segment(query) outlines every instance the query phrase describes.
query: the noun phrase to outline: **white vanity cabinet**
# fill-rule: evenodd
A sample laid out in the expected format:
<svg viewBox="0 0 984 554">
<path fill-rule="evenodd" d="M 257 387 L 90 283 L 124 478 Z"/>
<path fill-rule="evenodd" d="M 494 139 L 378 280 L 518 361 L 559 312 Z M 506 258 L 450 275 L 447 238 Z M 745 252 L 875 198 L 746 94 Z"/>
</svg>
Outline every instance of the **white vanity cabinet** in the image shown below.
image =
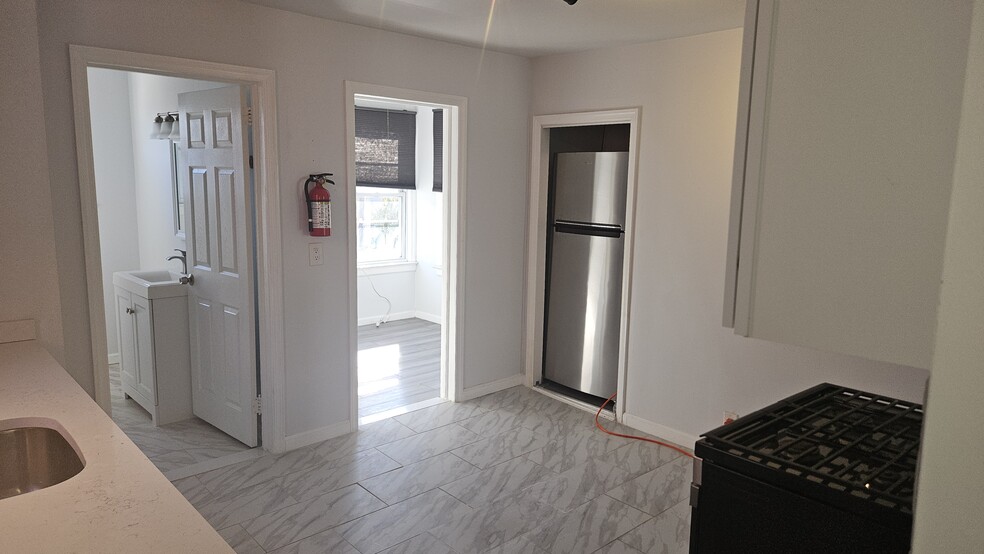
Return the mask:
<svg viewBox="0 0 984 554">
<path fill-rule="evenodd" d="M 161 272 L 121 272 L 114 275 L 120 350 L 121 377 L 123 392 L 149 412 L 156 426 L 193 418 L 187 300 L 185 286 L 174 280 L 147 281 L 138 276 L 167 275 Z"/>
<path fill-rule="evenodd" d="M 969 32 L 972 1 L 878 0 L 749 0 L 744 37 L 728 253 L 724 322 L 738 334 L 923 368 L 930 367 Z"/>
</svg>

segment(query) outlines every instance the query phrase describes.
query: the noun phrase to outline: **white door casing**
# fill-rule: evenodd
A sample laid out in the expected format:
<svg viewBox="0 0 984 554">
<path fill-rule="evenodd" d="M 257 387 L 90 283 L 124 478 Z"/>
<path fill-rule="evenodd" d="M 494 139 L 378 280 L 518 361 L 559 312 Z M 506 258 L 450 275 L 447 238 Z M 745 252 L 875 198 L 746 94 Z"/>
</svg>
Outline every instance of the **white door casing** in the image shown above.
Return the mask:
<svg viewBox="0 0 984 554">
<path fill-rule="evenodd" d="M 248 166 L 248 134 L 246 95 L 241 86 L 231 87 L 179 94 L 179 118 L 182 128 L 179 168 L 181 184 L 185 189 L 188 218 L 186 234 L 188 271 L 195 277 L 189 291 L 189 325 L 192 367 L 193 408 L 195 415 L 249 446 L 257 446 L 257 419 L 253 407 L 256 396 L 256 342 L 253 300 L 252 204 Z"/>
</svg>

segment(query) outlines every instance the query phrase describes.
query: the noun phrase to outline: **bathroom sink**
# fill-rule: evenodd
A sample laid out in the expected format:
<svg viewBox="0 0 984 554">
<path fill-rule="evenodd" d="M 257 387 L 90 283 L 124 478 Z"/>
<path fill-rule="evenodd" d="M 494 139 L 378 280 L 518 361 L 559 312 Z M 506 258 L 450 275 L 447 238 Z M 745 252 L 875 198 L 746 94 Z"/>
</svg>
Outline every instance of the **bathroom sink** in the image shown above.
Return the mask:
<svg viewBox="0 0 984 554">
<path fill-rule="evenodd" d="M 68 480 L 83 470 L 84 464 L 80 456 L 62 433 L 53 428 L 32 426 L 12 428 L 0 431 L 0 500 L 46 488 Z"/>
<path fill-rule="evenodd" d="M 187 296 L 186 285 L 179 282 L 180 274 L 165 270 L 139 270 L 118 272 L 113 274 L 113 281 L 114 285 L 121 287 L 130 292 L 148 299 L 152 299 L 179 296 Z"/>
<path fill-rule="evenodd" d="M 156 271 L 150 271 L 128 272 L 134 278 L 152 283 L 162 283 L 175 281 L 179 280 L 177 276 L 168 271 L 162 270 L 158 270 Z"/>
</svg>

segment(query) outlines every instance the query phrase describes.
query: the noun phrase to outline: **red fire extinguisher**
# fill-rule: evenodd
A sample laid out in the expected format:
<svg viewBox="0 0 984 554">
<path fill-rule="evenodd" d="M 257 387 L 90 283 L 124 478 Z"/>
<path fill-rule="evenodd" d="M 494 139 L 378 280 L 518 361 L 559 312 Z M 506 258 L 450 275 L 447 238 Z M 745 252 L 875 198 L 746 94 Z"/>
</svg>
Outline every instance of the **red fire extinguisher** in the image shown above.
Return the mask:
<svg viewBox="0 0 984 554">
<path fill-rule="evenodd" d="M 331 235 L 331 208 L 329 191 L 324 187 L 324 183 L 336 184 L 328 178 L 334 174 L 328 173 L 311 174 L 304 184 L 304 190 L 307 206 L 309 231 L 311 236 L 325 237 Z M 310 184 L 314 184 L 313 188 L 309 188 Z"/>
</svg>

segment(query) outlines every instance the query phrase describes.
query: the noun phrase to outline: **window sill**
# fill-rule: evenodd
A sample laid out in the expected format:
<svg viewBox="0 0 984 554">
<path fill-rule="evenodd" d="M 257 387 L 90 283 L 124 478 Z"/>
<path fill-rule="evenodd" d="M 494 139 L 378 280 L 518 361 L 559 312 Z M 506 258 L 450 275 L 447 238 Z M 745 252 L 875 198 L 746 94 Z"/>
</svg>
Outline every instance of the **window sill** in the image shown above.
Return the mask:
<svg viewBox="0 0 984 554">
<path fill-rule="evenodd" d="M 374 275 L 405 272 L 414 272 L 417 268 L 417 262 L 389 262 L 365 264 L 357 265 L 360 275 Z"/>
</svg>

